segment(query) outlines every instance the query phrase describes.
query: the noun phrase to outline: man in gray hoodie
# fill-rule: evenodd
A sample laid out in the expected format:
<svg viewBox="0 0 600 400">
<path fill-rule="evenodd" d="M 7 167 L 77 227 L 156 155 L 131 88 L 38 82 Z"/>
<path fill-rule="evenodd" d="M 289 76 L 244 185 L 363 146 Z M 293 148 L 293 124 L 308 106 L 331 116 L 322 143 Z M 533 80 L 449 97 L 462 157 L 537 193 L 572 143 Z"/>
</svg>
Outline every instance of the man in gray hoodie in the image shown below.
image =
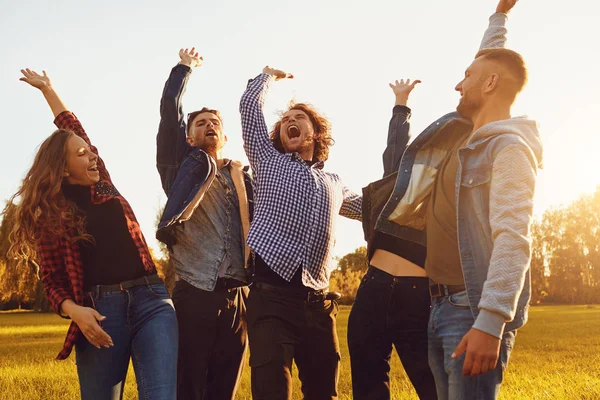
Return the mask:
<svg viewBox="0 0 600 400">
<path fill-rule="evenodd" d="M 432 185 L 426 213 L 427 228 L 426 233 L 428 254 L 425 268 L 431 282 L 432 306 L 429 325 L 429 363 L 434 375 L 439 399 L 496 399 L 517 331 L 526 321 L 530 291 L 529 270 L 531 255 L 530 229 L 537 172 L 542 162 L 542 146 L 535 122 L 524 117 L 511 118 L 511 107 L 527 80 L 527 71 L 523 58 L 516 52 L 503 48 L 481 49 L 455 89 L 462 95 L 456 112 L 472 124 L 472 129 L 465 130 L 436 147 L 443 152 Z"/>
</svg>

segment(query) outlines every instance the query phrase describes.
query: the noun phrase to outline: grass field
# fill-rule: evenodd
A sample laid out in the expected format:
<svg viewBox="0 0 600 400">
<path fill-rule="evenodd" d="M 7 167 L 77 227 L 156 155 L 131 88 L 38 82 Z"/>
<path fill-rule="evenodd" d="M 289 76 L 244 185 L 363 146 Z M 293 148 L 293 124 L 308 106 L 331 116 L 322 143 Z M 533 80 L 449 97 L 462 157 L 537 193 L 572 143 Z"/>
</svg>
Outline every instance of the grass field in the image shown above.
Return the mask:
<svg viewBox="0 0 600 400">
<path fill-rule="evenodd" d="M 532 308 L 529 322 L 518 334 L 515 347 L 501 392 L 500 399 L 600 399 L 600 307 L 572 306 L 542 306 Z M 53 361 L 64 340 L 68 322 L 55 315 L 23 312 L 0 313 L 0 399 L 5 400 L 69 399 L 77 399 L 79 395 L 74 356 L 63 362 Z M 342 346 L 342 364 L 339 389 L 341 399 L 351 399 L 351 389 L 349 359 L 345 338 L 349 307 L 343 307 L 338 318 L 338 331 Z M 417 399 L 401 367 L 398 358 L 394 354 L 392 369 L 392 399 Z M 237 399 L 250 399 L 249 368 L 245 368 Z M 125 393 L 125 399 L 137 399 L 133 371 L 130 367 Z M 295 398 L 300 398 L 299 383 L 295 382 Z"/>
</svg>

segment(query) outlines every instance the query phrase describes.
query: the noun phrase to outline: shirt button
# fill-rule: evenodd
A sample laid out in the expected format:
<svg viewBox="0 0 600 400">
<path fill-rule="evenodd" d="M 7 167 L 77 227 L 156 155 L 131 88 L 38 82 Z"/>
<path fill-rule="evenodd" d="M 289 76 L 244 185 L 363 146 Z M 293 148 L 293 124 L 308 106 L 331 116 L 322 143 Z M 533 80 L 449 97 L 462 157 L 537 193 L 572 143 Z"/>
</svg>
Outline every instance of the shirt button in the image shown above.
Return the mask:
<svg viewBox="0 0 600 400">
<path fill-rule="evenodd" d="M 468 183 L 471 184 L 473 183 L 473 179 L 470 179 Z"/>
</svg>

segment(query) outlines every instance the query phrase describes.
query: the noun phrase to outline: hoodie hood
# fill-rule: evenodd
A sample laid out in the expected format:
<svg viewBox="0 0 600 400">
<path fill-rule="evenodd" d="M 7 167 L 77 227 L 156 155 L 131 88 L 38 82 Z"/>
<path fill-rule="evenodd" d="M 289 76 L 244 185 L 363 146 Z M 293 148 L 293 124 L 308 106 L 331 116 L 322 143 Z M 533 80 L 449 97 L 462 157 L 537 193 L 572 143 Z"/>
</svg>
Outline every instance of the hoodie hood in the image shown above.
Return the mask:
<svg viewBox="0 0 600 400">
<path fill-rule="evenodd" d="M 535 157 L 538 168 L 543 168 L 543 144 L 538 129 L 538 124 L 534 121 L 525 116 L 520 116 L 509 119 L 496 121 L 486 124 L 476 131 L 472 133 L 468 141 L 468 145 L 484 139 L 504 134 L 511 134 L 518 135 L 528 145 Z"/>
</svg>

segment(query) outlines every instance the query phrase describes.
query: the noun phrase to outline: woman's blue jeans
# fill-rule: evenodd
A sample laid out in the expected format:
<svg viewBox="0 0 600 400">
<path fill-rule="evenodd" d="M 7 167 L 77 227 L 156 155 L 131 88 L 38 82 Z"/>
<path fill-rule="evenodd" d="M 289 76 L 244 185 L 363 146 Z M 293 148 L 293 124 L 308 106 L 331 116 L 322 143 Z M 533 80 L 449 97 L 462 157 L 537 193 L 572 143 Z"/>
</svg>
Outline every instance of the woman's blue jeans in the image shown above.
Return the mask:
<svg viewBox="0 0 600 400">
<path fill-rule="evenodd" d="M 130 359 L 133 363 L 140 399 L 167 400 L 176 399 L 176 382 L 178 343 L 178 331 L 176 317 L 172 301 L 164 284 L 151 284 L 133 287 L 129 290 L 100 293 L 86 293 L 85 305 L 94 308 L 106 318 L 100 325 L 111 337 L 115 347 L 97 349 L 82 335 L 75 346 L 77 368 L 82 399 L 121 399 Z"/>
</svg>

